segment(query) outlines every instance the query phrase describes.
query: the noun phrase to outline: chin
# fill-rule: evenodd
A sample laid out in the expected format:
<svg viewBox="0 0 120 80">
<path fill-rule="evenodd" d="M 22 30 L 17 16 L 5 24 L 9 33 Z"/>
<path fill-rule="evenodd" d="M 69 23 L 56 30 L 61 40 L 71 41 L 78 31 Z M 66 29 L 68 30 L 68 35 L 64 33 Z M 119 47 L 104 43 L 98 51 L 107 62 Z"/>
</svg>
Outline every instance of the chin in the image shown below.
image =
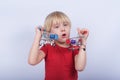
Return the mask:
<svg viewBox="0 0 120 80">
<path fill-rule="evenodd" d="M 67 40 L 57 40 L 57 42 L 62 44 L 67 42 L 65 41 Z"/>
<path fill-rule="evenodd" d="M 63 38 L 58 41 L 65 42 L 67 42 L 65 41 L 69 38 Z"/>
</svg>

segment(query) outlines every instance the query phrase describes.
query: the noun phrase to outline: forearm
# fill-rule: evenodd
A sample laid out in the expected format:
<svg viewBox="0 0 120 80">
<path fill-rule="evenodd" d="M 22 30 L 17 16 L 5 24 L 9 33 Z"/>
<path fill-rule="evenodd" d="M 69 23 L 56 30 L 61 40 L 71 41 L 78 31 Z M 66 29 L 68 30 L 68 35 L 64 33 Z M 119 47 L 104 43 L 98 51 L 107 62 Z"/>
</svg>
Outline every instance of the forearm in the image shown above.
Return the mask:
<svg viewBox="0 0 120 80">
<path fill-rule="evenodd" d="M 85 51 L 86 47 L 84 43 L 83 45 L 81 45 L 79 49 L 79 53 L 75 56 L 75 66 L 76 70 L 80 71 L 84 70 L 86 63 L 86 49 Z"/>
<path fill-rule="evenodd" d="M 33 65 L 36 64 L 37 64 L 38 60 L 37 62 L 38 58 L 39 53 L 38 55 L 39 51 L 39 45 L 40 39 L 39 35 L 35 35 L 34 41 L 30 50 L 28 61 L 28 63 Z"/>
</svg>

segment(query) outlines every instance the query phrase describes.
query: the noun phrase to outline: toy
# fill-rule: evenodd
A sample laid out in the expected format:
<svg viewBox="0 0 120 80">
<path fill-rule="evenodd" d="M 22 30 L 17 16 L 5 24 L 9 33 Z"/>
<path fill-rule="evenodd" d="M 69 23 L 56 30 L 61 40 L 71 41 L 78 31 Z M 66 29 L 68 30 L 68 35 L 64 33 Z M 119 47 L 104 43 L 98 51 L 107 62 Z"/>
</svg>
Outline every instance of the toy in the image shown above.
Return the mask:
<svg viewBox="0 0 120 80">
<path fill-rule="evenodd" d="M 66 40 L 66 44 L 70 45 L 69 49 L 73 50 L 78 49 L 79 49 L 80 46 L 82 41 L 81 37 L 74 37 L 70 38 Z"/>
<path fill-rule="evenodd" d="M 55 46 L 54 41 L 57 40 L 58 40 L 58 35 L 57 34 L 53 34 L 48 32 L 44 29 L 43 30 L 40 28 L 42 27 L 38 27 L 41 32 L 41 29 L 43 32 L 42 38 L 40 42 L 40 46 L 44 46 L 44 45 L 49 43 L 50 44 L 52 45 L 50 46 Z M 66 40 L 66 44 L 70 45 L 69 49 L 73 50 L 78 49 L 79 49 L 79 48 L 82 43 L 82 38 L 84 38 L 84 35 L 76 37 L 74 37 L 70 38 Z M 88 32 L 86 31 L 85 31 L 81 34 L 85 34 Z"/>
<path fill-rule="evenodd" d="M 82 36 L 74 37 L 70 38 L 66 40 L 66 43 L 70 45 L 69 49 L 73 50 L 78 49 L 79 49 L 80 45 L 82 45 L 82 38 L 84 38 L 84 34 L 87 34 L 87 31 L 83 31 L 82 34 Z"/>
<path fill-rule="evenodd" d="M 37 28 L 41 31 L 42 30 L 43 32 L 41 41 L 40 46 L 42 46 L 49 43 L 50 44 L 52 45 L 50 46 L 54 46 L 54 40 L 57 40 L 58 39 L 58 35 L 56 34 L 50 33 L 45 30 L 45 29 L 41 29 L 41 26 L 40 26 Z"/>
</svg>

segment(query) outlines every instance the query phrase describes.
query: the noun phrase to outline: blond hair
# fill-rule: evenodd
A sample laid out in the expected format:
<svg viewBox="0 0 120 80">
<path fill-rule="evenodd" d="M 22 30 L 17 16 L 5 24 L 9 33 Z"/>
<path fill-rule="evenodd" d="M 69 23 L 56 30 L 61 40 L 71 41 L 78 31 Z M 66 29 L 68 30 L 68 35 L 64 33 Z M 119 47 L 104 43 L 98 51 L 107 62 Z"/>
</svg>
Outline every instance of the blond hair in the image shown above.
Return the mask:
<svg viewBox="0 0 120 80">
<path fill-rule="evenodd" d="M 57 11 L 50 13 L 46 18 L 44 24 L 44 28 L 45 26 L 46 31 L 50 31 L 53 24 L 62 23 L 67 22 L 71 27 L 71 22 L 67 15 L 62 12 L 58 11 Z"/>
</svg>

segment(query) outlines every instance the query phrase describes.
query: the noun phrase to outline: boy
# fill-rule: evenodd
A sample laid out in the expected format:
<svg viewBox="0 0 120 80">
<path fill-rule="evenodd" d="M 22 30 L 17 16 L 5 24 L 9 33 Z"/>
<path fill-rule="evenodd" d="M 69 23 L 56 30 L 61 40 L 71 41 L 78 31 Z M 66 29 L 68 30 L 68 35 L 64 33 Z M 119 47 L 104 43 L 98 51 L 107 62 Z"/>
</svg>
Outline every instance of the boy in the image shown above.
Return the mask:
<svg viewBox="0 0 120 80">
<path fill-rule="evenodd" d="M 28 63 L 32 65 L 35 65 L 39 63 L 44 59 L 45 61 L 45 80 L 76 80 L 78 79 L 78 75 L 77 71 L 81 71 L 84 70 L 86 63 L 86 50 L 85 52 L 86 46 L 86 42 L 88 35 L 89 31 L 86 29 L 81 29 L 83 30 L 78 29 L 78 34 L 80 35 L 84 35 L 84 38 L 82 38 L 82 44 L 79 49 L 80 50 L 71 50 L 69 49 L 70 45 L 66 43 L 66 41 L 70 36 L 71 23 L 69 17 L 68 19 L 67 15 L 62 12 L 58 11 L 57 11 L 50 13 L 46 18 L 44 24 L 44 26 L 45 30 L 51 33 L 54 33 L 58 35 L 58 40 L 55 40 L 55 46 L 51 46 L 50 44 L 47 44 L 41 48 L 39 48 L 39 43 L 41 39 L 42 35 L 42 30 L 40 31 L 36 26 L 36 33 L 34 41 L 32 46 L 30 52 L 28 60 Z M 88 33 L 84 34 L 84 32 L 85 31 Z"/>
</svg>

